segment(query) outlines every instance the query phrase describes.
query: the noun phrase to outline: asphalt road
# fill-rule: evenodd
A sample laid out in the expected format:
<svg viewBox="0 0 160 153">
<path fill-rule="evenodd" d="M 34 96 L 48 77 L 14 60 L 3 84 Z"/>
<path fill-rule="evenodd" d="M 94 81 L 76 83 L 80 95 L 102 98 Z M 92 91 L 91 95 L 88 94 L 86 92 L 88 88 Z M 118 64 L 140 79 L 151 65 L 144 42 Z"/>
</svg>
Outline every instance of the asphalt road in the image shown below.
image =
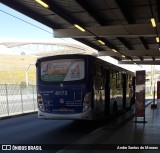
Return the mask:
<svg viewBox="0 0 160 153">
<path fill-rule="evenodd" d="M 32 114 L 24 116 L 18 117 L 2 120 L 0 120 L 0 144 L 70 144 L 74 142 L 93 131 L 102 125 L 102 123 L 96 122 L 96 124 L 92 122 L 85 122 L 69 120 L 41 120 L 37 118 L 37 114 Z"/>
<path fill-rule="evenodd" d="M 86 129 L 82 126 L 80 127 L 79 123 L 75 122 L 71 120 L 40 120 L 37 118 L 37 114 L 30 114 L 32 115 L 28 115 L 9 119 L 4 120 L 0 120 L 0 144 L 51 144 L 60 143 L 64 144 L 67 143 L 71 143 L 80 137 L 91 131 L 93 129 Z"/>
<path fill-rule="evenodd" d="M 98 122 L 98 124 L 97 124 L 90 122 L 77 121 L 69 120 L 41 120 L 37 118 L 37 114 L 32 114 L 24 116 L 18 117 L 2 120 L 0 120 L 0 144 L 32 144 L 30 145 L 37 144 L 63 144 L 65 145 L 74 143 L 74 142 L 93 131 L 102 125 L 102 123 Z M 59 150 L 54 149 L 56 150 L 50 151 L 44 151 L 47 152 L 51 152 L 53 153 Z M 14 151 L 8 151 L 11 152 L 16 152 Z M 58 148 L 60 149 L 64 148 L 62 147 L 63 148 Z"/>
</svg>

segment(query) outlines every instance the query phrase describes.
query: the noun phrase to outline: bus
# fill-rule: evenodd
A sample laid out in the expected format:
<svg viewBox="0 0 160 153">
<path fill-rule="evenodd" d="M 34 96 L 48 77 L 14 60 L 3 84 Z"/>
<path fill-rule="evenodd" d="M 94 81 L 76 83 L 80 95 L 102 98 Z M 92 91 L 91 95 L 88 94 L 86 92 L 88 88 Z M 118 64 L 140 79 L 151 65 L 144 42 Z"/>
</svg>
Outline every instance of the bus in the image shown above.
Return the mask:
<svg viewBox="0 0 160 153">
<path fill-rule="evenodd" d="M 38 118 L 43 119 L 62 119 L 85 120 L 99 120 L 111 116 L 115 116 L 119 112 L 130 108 L 134 102 L 135 96 L 134 77 L 134 73 L 100 59 L 91 55 L 73 54 L 69 54 L 65 55 L 60 55 L 38 58 L 36 64 L 37 95 L 38 113 Z"/>
</svg>

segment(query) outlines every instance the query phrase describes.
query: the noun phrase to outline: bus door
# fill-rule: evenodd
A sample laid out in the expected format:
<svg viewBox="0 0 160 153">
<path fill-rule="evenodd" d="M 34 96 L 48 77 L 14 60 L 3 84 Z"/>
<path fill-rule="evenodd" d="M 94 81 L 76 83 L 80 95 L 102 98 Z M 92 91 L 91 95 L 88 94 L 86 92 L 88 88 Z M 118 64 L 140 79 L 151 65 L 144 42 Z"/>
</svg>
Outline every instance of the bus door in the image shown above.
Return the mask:
<svg viewBox="0 0 160 153">
<path fill-rule="evenodd" d="M 123 109 L 126 109 L 126 74 L 124 73 L 122 74 L 123 86 Z"/>
<path fill-rule="evenodd" d="M 95 66 L 94 81 L 94 105 L 95 119 L 99 119 L 105 116 L 105 92 L 104 79 L 104 75 L 103 66 L 96 63 L 95 62 Z"/>
<path fill-rule="evenodd" d="M 105 115 L 108 116 L 110 115 L 110 70 L 109 69 L 105 69 Z"/>
<path fill-rule="evenodd" d="M 133 76 L 130 74 L 127 75 L 126 84 L 126 100 L 127 108 L 131 108 L 133 99 Z"/>
<path fill-rule="evenodd" d="M 111 113 L 112 115 L 116 115 L 118 111 L 122 110 L 123 108 L 123 92 L 122 79 L 123 81 L 122 77 L 122 73 L 119 71 L 115 69 L 111 69 L 110 72 L 110 99 L 111 107 L 110 107 L 112 112 Z"/>
<path fill-rule="evenodd" d="M 132 105 L 135 104 L 135 76 L 132 76 L 132 90 L 133 88 L 132 94 L 132 98 L 131 96 L 132 100 Z"/>
</svg>

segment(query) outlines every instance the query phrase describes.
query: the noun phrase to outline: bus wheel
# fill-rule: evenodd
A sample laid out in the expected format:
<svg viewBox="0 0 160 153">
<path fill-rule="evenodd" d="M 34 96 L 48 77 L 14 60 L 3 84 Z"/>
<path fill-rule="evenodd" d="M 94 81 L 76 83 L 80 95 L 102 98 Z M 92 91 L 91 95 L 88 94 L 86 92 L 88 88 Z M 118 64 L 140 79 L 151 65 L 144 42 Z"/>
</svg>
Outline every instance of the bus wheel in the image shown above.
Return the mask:
<svg viewBox="0 0 160 153">
<path fill-rule="evenodd" d="M 112 110 L 113 117 L 116 117 L 118 113 L 118 106 L 116 100 L 113 105 L 113 112 Z"/>
</svg>

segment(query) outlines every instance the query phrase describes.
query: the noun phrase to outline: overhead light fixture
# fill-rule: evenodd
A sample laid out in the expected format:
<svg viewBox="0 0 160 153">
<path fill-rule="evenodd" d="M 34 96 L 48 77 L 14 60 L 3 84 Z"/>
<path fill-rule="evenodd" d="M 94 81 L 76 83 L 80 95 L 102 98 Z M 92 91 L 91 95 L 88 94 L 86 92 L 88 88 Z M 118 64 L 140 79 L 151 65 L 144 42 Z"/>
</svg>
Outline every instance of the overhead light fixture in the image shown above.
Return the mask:
<svg viewBox="0 0 160 153">
<path fill-rule="evenodd" d="M 85 32 L 85 29 L 80 26 L 76 24 L 73 25 L 78 29 L 83 32 Z"/>
<path fill-rule="evenodd" d="M 117 50 L 113 49 L 112 50 L 113 52 L 117 52 Z"/>
<path fill-rule="evenodd" d="M 41 0 L 34 0 L 41 5 L 46 8 L 50 8 L 48 7 L 50 6 Z"/>
<path fill-rule="evenodd" d="M 126 56 L 122 55 L 123 58 L 126 58 L 124 57 Z"/>
<path fill-rule="evenodd" d="M 158 42 L 159 44 L 160 39 L 159 41 L 159 37 L 156 37 L 157 44 Z"/>
<path fill-rule="evenodd" d="M 104 43 L 103 41 L 99 39 L 98 42 L 103 45 L 105 45 L 105 41 Z"/>
<path fill-rule="evenodd" d="M 155 28 L 156 27 L 156 23 L 154 18 L 151 18 L 151 22 L 153 27 Z"/>
</svg>

